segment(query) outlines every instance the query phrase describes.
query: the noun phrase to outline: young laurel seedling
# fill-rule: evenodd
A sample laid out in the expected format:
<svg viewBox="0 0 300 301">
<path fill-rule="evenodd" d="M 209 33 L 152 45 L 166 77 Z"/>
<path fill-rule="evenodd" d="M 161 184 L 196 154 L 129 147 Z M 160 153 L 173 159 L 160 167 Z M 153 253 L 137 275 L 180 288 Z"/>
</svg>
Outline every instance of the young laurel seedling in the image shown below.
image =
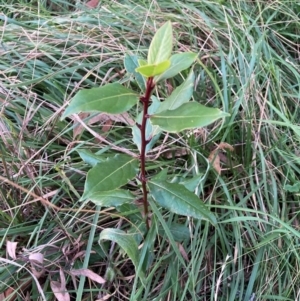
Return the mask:
<svg viewBox="0 0 300 301">
<path fill-rule="evenodd" d="M 158 83 L 173 77 L 182 71 L 190 68 L 196 59 L 197 54 L 190 52 L 172 54 L 173 43 L 172 26 L 168 21 L 155 34 L 149 48 L 147 60 L 138 59 L 134 56 L 126 55 L 125 60 L 125 67 L 128 73 L 132 73 L 141 91 L 140 95 L 118 83 L 111 83 L 98 88 L 80 90 L 71 101 L 64 113 L 62 119 L 72 114 L 82 112 L 103 112 L 111 114 L 125 113 L 140 102 L 142 107 L 140 114 L 136 117 L 136 124 L 132 129 L 134 143 L 138 146 L 139 153 L 134 157 L 123 154 L 118 154 L 114 157 L 104 158 L 100 157 L 87 174 L 82 201 L 89 200 L 103 207 L 117 207 L 127 202 L 132 202 L 138 197 L 131 192 L 123 188 L 129 181 L 135 180 L 141 183 L 141 190 L 139 194 L 143 201 L 144 212 L 147 230 L 150 226 L 148 217 L 149 213 L 148 194 L 162 207 L 174 213 L 201 219 L 205 219 L 215 224 L 216 218 L 199 198 L 182 184 L 172 183 L 162 179 L 149 178 L 146 171 L 147 153 L 154 145 L 162 132 L 177 133 L 189 129 L 193 129 L 207 126 L 215 121 L 229 115 L 216 108 L 206 107 L 195 101 L 190 101 L 192 96 L 195 76 L 192 69 L 184 82 L 173 91 L 164 101 L 160 101 L 152 94 Z M 101 234 L 100 239 L 106 239 L 117 241 L 130 257 L 137 266 L 137 246 L 133 247 L 136 243 L 133 238 L 129 243 L 124 241 L 121 230 L 105 229 Z"/>
</svg>

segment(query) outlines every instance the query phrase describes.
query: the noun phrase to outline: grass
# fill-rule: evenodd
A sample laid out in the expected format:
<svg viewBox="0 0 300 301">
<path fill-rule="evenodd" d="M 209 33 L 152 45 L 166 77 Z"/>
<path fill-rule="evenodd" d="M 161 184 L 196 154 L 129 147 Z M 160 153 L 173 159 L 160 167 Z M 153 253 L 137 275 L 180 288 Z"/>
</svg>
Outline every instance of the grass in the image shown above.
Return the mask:
<svg viewBox="0 0 300 301">
<path fill-rule="evenodd" d="M 1 56 L 0 61 L 0 100 L 1 104 L 0 127 L 1 188 L 0 193 L 0 288 L 2 300 L 56 300 L 49 281 L 62 282 L 73 300 L 182 300 L 246 300 L 298 300 L 300 292 L 299 243 L 299 168 L 300 36 L 300 4 L 293 0 L 289 1 L 102 1 L 97 9 L 87 9 L 82 3 L 55 1 L 0 1 Z M 81 129 L 76 121 L 59 121 L 66 104 L 79 89 L 117 81 L 135 89 L 134 85 L 123 69 L 123 59 L 126 52 L 136 52 L 143 57 L 154 32 L 166 20 L 172 21 L 176 38 L 174 49 L 191 50 L 199 53 L 199 63 L 194 68 L 197 75 L 194 98 L 201 103 L 221 107 L 232 114 L 221 129 L 218 125 L 187 135 L 170 135 L 163 138 L 151 154 L 153 159 L 148 165 L 149 172 L 157 172 L 166 162 L 175 180 L 188 180 L 189 174 L 200 175 L 196 192 L 217 215 L 218 224 L 215 228 L 205 222 L 181 217 L 161 210 L 152 202 L 153 226 L 146 238 L 141 236 L 143 225 L 139 212 L 129 205 L 121 210 L 103 209 L 79 202 L 87 168 L 76 151 L 84 149 L 111 155 L 113 146 L 122 152 L 135 152 L 136 148 L 130 137 L 130 126 L 124 122 L 99 120 L 88 124 L 88 130 Z M 104 243 L 105 254 L 98 243 L 100 231 L 109 226 L 136 233 L 141 249 L 140 265 L 147 265 L 148 272 L 144 286 L 135 274 L 132 264 L 116 244 Z M 222 172 L 220 176 L 208 163 L 209 153 L 223 141 L 234 147 L 235 152 L 221 150 Z M 70 270 L 83 268 L 93 271 L 109 281 L 101 285 L 91 278 L 73 276 Z M 170 88 L 183 79 L 177 77 L 168 83 Z M 182 225 L 177 229 L 171 229 L 174 221 Z M 36 260 L 35 254 L 43 255 L 43 261 Z M 16 252 L 10 242 L 17 242 Z"/>
</svg>

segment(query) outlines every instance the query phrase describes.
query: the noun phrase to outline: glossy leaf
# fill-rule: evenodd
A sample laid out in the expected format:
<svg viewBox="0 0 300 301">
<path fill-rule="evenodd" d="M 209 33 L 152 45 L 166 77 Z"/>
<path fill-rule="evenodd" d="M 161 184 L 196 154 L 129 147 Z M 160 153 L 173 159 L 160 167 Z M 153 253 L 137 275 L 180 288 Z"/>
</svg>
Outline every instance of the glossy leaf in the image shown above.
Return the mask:
<svg viewBox="0 0 300 301">
<path fill-rule="evenodd" d="M 158 113 L 151 116 L 150 120 L 153 125 L 157 125 L 163 130 L 169 132 L 177 133 L 183 130 L 203 127 L 208 125 L 212 123 L 218 119 L 224 117 L 229 116 L 229 114 L 222 111 L 216 108 L 212 108 L 204 106 L 196 102 L 189 102 L 182 105 L 174 110 L 169 110 Z"/>
<path fill-rule="evenodd" d="M 62 119 L 72 114 L 82 112 L 90 112 L 95 111 L 109 113 L 113 114 L 122 113 L 128 110 L 137 103 L 138 99 L 138 95 L 133 91 L 124 87 L 118 83 L 113 83 L 98 88 L 86 89 L 79 91 L 71 101 L 61 118 Z"/>
<path fill-rule="evenodd" d="M 165 181 L 156 181 L 152 180 L 148 181 L 148 185 L 150 192 L 154 199 L 158 204 L 164 208 L 169 210 L 172 212 L 180 215 L 189 216 L 199 219 L 204 219 L 209 221 L 213 224 L 216 224 L 216 219 L 213 213 L 211 213 L 205 205 L 195 194 L 191 192 L 182 185 L 174 183 L 169 183 Z"/>
<path fill-rule="evenodd" d="M 83 195 L 81 199 L 82 201 L 91 198 L 96 195 L 105 191 L 109 191 L 117 189 L 122 186 L 128 183 L 128 181 L 135 177 L 137 173 L 138 167 L 138 159 L 122 154 L 108 159 L 104 162 L 99 163 L 89 170 L 86 180 Z"/>
<path fill-rule="evenodd" d="M 190 67 L 193 63 L 197 57 L 196 53 L 189 52 L 185 52 L 183 53 L 175 54 L 170 57 L 171 66 L 163 73 L 155 77 L 155 82 L 158 82 L 173 77 L 182 71 Z"/>
<path fill-rule="evenodd" d="M 115 207 L 120 206 L 126 203 L 133 202 L 136 198 L 130 191 L 122 189 L 118 189 L 110 191 L 97 192 L 93 194 L 89 197 L 90 201 L 102 207 Z"/>
<path fill-rule="evenodd" d="M 94 166 L 99 163 L 105 161 L 105 158 L 103 156 L 97 155 L 88 150 L 84 149 L 80 149 L 76 151 L 80 156 L 83 161 L 88 164 L 92 166 Z"/>
<path fill-rule="evenodd" d="M 172 30 L 172 26 L 170 21 L 168 21 L 159 29 L 158 29 L 153 38 L 150 45 L 148 53 L 148 63 L 149 65 L 153 65 L 158 64 L 169 59 L 171 55 L 173 44 L 172 40 L 173 38 Z"/>
<path fill-rule="evenodd" d="M 109 240 L 118 244 L 123 250 L 131 260 L 137 270 L 138 265 L 139 261 L 139 257 L 138 246 L 135 240 L 131 234 L 126 233 L 126 232 L 119 229 L 108 228 L 103 230 L 102 231 L 100 235 L 99 242 L 100 246 L 102 246 L 101 242 L 103 241 L 101 240 Z"/>
<path fill-rule="evenodd" d="M 170 64 L 170 60 L 167 60 L 160 63 L 151 65 L 144 65 L 137 68 L 136 69 L 135 71 L 140 73 L 141 74 L 146 77 L 153 77 L 157 75 L 162 73 L 169 68 Z"/>
<path fill-rule="evenodd" d="M 191 71 L 189 75 L 185 81 L 172 92 L 172 94 L 163 101 L 160 106 L 156 113 L 161 112 L 167 110 L 173 110 L 177 108 L 183 104 L 184 103 L 188 102 L 191 98 L 193 94 L 195 77 L 194 73 Z"/>
<path fill-rule="evenodd" d="M 132 55 L 126 54 L 124 60 L 124 65 L 127 72 L 132 74 L 135 78 L 141 90 L 144 91 L 145 89 L 145 79 L 142 75 L 135 71 L 135 69 L 139 67 L 139 60 L 136 55 Z M 147 62 L 146 63 L 147 65 Z"/>
</svg>

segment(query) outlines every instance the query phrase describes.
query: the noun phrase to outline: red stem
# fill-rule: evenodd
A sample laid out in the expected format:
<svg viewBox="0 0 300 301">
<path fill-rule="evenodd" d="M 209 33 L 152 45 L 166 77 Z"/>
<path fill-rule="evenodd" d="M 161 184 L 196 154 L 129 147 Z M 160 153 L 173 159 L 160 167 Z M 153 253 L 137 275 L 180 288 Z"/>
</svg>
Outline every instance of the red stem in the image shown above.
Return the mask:
<svg viewBox="0 0 300 301">
<path fill-rule="evenodd" d="M 140 99 L 143 105 L 142 123 L 139 127 L 141 132 L 141 140 L 140 171 L 140 180 L 142 184 L 143 197 L 144 213 L 146 220 L 146 224 L 148 231 L 150 227 L 149 225 L 148 214 L 148 202 L 147 197 L 148 193 L 146 185 L 147 180 L 146 175 L 146 147 L 149 142 L 146 137 L 146 129 L 147 119 L 149 118 L 148 113 L 148 108 L 150 103 L 150 99 L 152 92 L 153 89 L 155 85 L 153 81 L 153 77 L 149 77 L 147 80 L 146 84 L 146 88 L 145 95 L 141 96 Z"/>
</svg>

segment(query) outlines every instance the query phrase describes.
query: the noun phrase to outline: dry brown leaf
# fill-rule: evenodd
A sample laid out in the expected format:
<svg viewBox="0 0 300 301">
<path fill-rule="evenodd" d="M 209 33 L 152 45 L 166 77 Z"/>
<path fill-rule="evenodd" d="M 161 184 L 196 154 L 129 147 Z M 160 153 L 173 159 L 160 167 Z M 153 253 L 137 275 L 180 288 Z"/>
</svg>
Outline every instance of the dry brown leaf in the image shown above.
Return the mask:
<svg viewBox="0 0 300 301">
<path fill-rule="evenodd" d="M 124 123 L 124 124 L 132 126 L 135 124 L 135 121 L 130 117 L 128 113 L 124 112 L 126 113 L 118 114 L 110 114 L 102 113 L 98 114 L 92 118 L 88 121 L 88 125 L 92 125 L 93 124 L 98 123 L 103 125 L 102 130 L 105 132 L 109 131 L 111 127 L 113 121 L 118 122 Z M 74 139 L 78 136 L 83 132 L 84 128 L 83 126 L 79 124 L 74 129 L 73 133 L 73 137 Z M 89 113 L 79 113 L 78 116 L 82 119 L 84 119 L 89 116 Z M 74 121 L 75 123 L 75 119 L 73 119 Z"/>
<path fill-rule="evenodd" d="M 87 2 L 86 5 L 87 6 L 91 8 L 96 8 L 99 2 L 99 0 L 91 0 Z"/>
<path fill-rule="evenodd" d="M 34 253 L 29 255 L 29 259 L 31 266 L 32 273 L 38 278 L 39 278 L 43 275 L 44 275 L 45 270 L 43 264 L 44 258 L 43 254 L 39 253 Z"/>
<path fill-rule="evenodd" d="M 66 282 L 64 273 L 62 269 L 60 269 L 60 274 L 61 284 L 62 288 L 66 288 Z"/>
<path fill-rule="evenodd" d="M 219 152 L 219 150 L 228 150 L 233 152 L 234 151 L 234 147 L 227 143 L 223 142 L 221 142 L 210 154 L 208 158 L 209 162 L 211 163 L 213 167 L 220 176 L 221 172 L 221 158 Z"/>
<path fill-rule="evenodd" d="M 61 268 L 60 270 L 60 281 L 62 282 L 54 281 L 50 281 L 50 285 L 53 292 L 55 296 L 58 301 L 70 301 L 70 296 L 66 288 L 66 283 L 64 274 Z"/>
<path fill-rule="evenodd" d="M 28 290 L 25 297 L 25 300 L 23 301 L 31 301 L 31 298 L 30 293 Z"/>
<path fill-rule="evenodd" d="M 75 138 L 80 135 L 82 133 L 83 129 L 84 129 L 82 125 L 78 124 L 78 125 L 74 127 L 73 134 L 73 139 L 77 139 Z M 89 113 L 79 113 L 78 115 L 80 119 L 83 119 L 89 116 Z M 75 119 L 74 119 L 71 117 L 72 118 L 74 123 L 76 123 Z"/>
<path fill-rule="evenodd" d="M 125 112 L 121 114 L 104 114 L 108 116 L 107 117 L 116 122 L 121 122 L 127 125 L 133 126 L 134 124 L 135 126 L 135 121 L 131 118 L 127 112 Z"/>
<path fill-rule="evenodd" d="M 18 293 L 19 292 L 14 289 L 16 288 L 9 287 L 5 292 L 0 294 L 0 301 L 12 301 L 17 300 Z M 32 282 L 29 278 L 29 280 L 22 282 L 21 286 L 20 283 L 17 283 L 15 287 L 18 287 L 19 289 L 19 291 L 23 291 L 27 289 L 32 283 Z"/>
<path fill-rule="evenodd" d="M 78 276 L 83 276 L 87 277 L 92 280 L 100 284 L 101 284 L 105 283 L 105 279 L 100 276 L 92 271 L 88 269 L 79 269 L 77 270 L 72 270 L 70 271 L 71 275 Z"/>
<path fill-rule="evenodd" d="M 0 294 L 0 301 L 5 301 L 9 300 L 12 301 L 16 300 L 16 295 L 14 294 L 15 290 L 12 288 L 8 288 L 5 292 Z"/>
<path fill-rule="evenodd" d="M 6 249 L 7 253 L 9 256 L 10 257 L 15 260 L 16 258 L 16 252 L 17 244 L 19 243 L 15 242 L 7 241 L 6 244 Z"/>
<path fill-rule="evenodd" d="M 62 288 L 62 286 L 60 282 L 54 281 L 50 281 L 50 283 L 51 289 L 55 296 L 58 301 L 70 301 L 70 296 L 68 292 L 67 293 L 66 288 Z"/>
<path fill-rule="evenodd" d="M 221 174 L 221 170 L 220 159 L 218 152 L 218 148 L 217 148 L 211 152 L 208 158 L 208 160 L 219 175 Z"/>
<path fill-rule="evenodd" d="M 113 121 L 110 119 L 108 119 L 102 127 L 102 131 L 105 132 L 109 132 L 109 131 L 111 128 L 113 124 Z"/>
<path fill-rule="evenodd" d="M 162 154 L 163 157 L 169 159 L 184 157 L 184 156 L 188 155 L 189 151 L 187 149 L 183 148 L 177 148 L 179 149 L 171 150 L 167 151 Z"/>
<path fill-rule="evenodd" d="M 86 253 L 86 252 L 84 249 L 83 251 L 81 251 L 77 253 L 76 254 L 72 259 L 74 262 L 77 258 L 84 257 Z M 97 253 L 95 251 L 91 251 L 90 254 L 92 254 Z"/>
<path fill-rule="evenodd" d="M 223 142 L 222 142 L 218 145 L 217 149 L 221 149 L 223 150 L 225 149 L 233 152 L 234 151 L 234 147 L 231 145 L 227 143 Z"/>
<path fill-rule="evenodd" d="M 188 262 L 189 262 L 189 259 L 187 254 L 182 244 L 178 243 L 178 247 L 181 254 L 184 259 Z"/>
<path fill-rule="evenodd" d="M 17 296 L 14 289 L 10 287 L 4 292 L 5 293 L 0 294 L 0 301 L 8 300 L 12 301 L 16 300 Z"/>
<path fill-rule="evenodd" d="M 43 254 L 41 253 L 34 253 L 29 255 L 29 260 L 32 261 L 42 264 L 43 264 L 44 258 Z"/>
</svg>

